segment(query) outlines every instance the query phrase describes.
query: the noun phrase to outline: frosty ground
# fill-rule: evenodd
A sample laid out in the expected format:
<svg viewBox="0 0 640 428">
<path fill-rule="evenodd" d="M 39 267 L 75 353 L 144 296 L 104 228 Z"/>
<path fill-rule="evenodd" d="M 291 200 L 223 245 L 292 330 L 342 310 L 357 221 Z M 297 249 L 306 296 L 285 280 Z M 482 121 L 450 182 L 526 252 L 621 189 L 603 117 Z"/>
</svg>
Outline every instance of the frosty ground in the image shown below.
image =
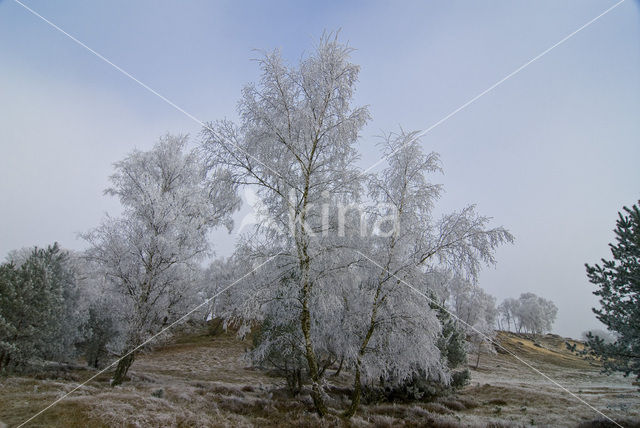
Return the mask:
<svg viewBox="0 0 640 428">
<path fill-rule="evenodd" d="M 80 427 L 165 426 L 169 427 L 206 426 L 436 426 L 447 427 L 470 426 L 608 426 L 594 424 L 601 416 L 527 367 L 505 352 L 481 356 L 479 368 L 474 370 L 476 356 L 470 355 L 472 382 L 460 392 L 431 402 L 397 403 L 369 403 L 362 406 L 357 415 L 348 422 L 333 414 L 321 421 L 315 414 L 308 390 L 296 398 L 289 397 L 283 381 L 269 373 L 252 368 L 242 357 L 252 342 L 240 340 L 230 333 L 212 333 L 210 329 L 202 328 L 178 335 L 168 344 L 138 358 L 130 371 L 130 381 L 118 387 L 109 387 L 109 373 L 101 375 L 35 419 L 27 426 Z M 640 426 L 640 394 L 629 378 L 600 375 L 600 367 L 592 361 L 584 360 L 565 351 L 565 339 L 555 335 L 527 336 L 500 332 L 497 338 L 501 344 L 593 406 L 625 426 Z M 57 370 L 32 376 L 0 378 L 0 420 L 12 427 L 19 424 L 96 372 L 77 369 Z M 336 415 L 348 406 L 349 378 L 327 376 L 328 404 Z"/>
</svg>

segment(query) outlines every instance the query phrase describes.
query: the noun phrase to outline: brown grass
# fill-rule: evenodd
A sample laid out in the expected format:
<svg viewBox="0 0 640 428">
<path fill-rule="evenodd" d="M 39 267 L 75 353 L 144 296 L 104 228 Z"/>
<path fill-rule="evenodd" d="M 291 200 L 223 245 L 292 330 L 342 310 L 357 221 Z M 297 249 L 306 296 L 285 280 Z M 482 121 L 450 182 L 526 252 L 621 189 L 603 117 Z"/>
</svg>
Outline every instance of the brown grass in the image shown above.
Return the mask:
<svg viewBox="0 0 640 428">
<path fill-rule="evenodd" d="M 271 427 L 290 426 L 342 426 L 365 427 L 406 426 L 465 427 L 549 425 L 554 426 L 575 426 L 581 423 L 597 424 L 597 415 L 565 394 L 552 387 L 505 354 L 482 355 L 480 370 L 474 371 L 471 384 L 458 394 L 439 398 L 431 403 L 384 403 L 363 405 L 357 415 L 348 422 L 339 416 L 348 403 L 350 376 L 346 371 L 338 378 L 328 377 L 328 402 L 333 414 L 321 420 L 314 414 L 308 388 L 295 398 L 289 396 L 282 380 L 248 366 L 243 355 L 250 342 L 238 340 L 233 334 L 224 333 L 211 336 L 204 330 L 181 335 L 170 343 L 138 358 L 131 369 L 131 381 L 112 389 L 108 383 L 109 375 L 105 374 L 41 415 L 29 426 L 48 427 L 116 427 L 259 426 Z M 581 395 L 625 422 L 632 422 L 640 413 L 636 390 L 613 385 L 587 362 L 563 350 L 564 339 L 551 336 L 533 338 L 504 333 L 497 336 L 503 345 L 568 385 L 575 384 Z M 28 377 L 0 378 L 0 421 L 13 425 L 19 424 L 94 373 L 88 370 L 73 370 Z"/>
</svg>

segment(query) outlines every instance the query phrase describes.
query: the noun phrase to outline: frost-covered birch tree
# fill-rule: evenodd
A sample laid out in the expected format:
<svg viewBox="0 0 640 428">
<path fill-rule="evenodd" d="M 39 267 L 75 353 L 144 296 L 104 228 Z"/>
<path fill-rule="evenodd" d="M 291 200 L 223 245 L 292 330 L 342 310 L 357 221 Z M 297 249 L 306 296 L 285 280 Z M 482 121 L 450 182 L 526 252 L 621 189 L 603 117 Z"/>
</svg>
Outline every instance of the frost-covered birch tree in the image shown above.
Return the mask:
<svg viewBox="0 0 640 428">
<path fill-rule="evenodd" d="M 551 330 L 553 323 L 556 318 L 558 309 L 552 301 L 540 297 L 533 293 L 522 293 L 516 301 L 516 305 L 514 309 L 515 319 L 518 332 L 524 331 L 530 333 L 541 334 Z"/>
<path fill-rule="evenodd" d="M 423 272 L 439 267 L 446 267 L 475 278 L 483 263 L 494 263 L 494 249 L 501 244 L 512 241 L 512 235 L 502 227 L 488 228 L 489 218 L 476 214 L 474 207 L 470 206 L 460 211 L 434 219 L 433 209 L 441 191 L 441 186 L 430 183 L 427 175 L 441 170 L 438 155 L 424 153 L 416 137 L 418 132 L 402 132 L 386 137 L 383 147 L 383 154 L 390 165 L 368 183 L 373 206 L 373 219 L 388 218 L 393 220 L 387 226 L 392 230 L 373 232 L 366 250 L 374 272 L 360 287 L 360 307 L 367 319 L 357 324 L 360 331 L 354 335 L 358 338 L 357 351 L 353 362 L 354 378 L 352 401 L 345 415 L 352 416 L 359 405 L 362 383 L 361 373 L 366 372 L 368 378 L 380 377 L 402 382 L 419 374 L 446 383 L 449 377 L 436 345 L 441 325 L 425 296 L 432 289 Z"/>
<path fill-rule="evenodd" d="M 312 54 L 295 66 L 288 66 L 277 51 L 266 54 L 258 61 L 262 72 L 260 83 L 246 85 L 239 103 L 240 125 L 223 120 L 205 127 L 202 149 L 209 159 L 211 172 L 220 164 L 232 171 L 228 178 L 230 185 L 252 186 L 261 199 L 271 221 L 272 228 L 259 228 L 258 232 L 265 240 L 244 247 L 243 254 L 247 260 L 265 259 L 276 255 L 271 272 L 259 281 L 263 288 L 247 296 L 249 300 L 242 305 L 246 318 L 263 318 L 273 307 L 274 299 L 288 307 L 286 319 L 294 323 L 291 330 L 302 349 L 312 384 L 312 397 L 317 411 L 321 416 L 327 412 L 321 388 L 321 368 L 314 341 L 318 321 L 317 312 L 325 295 L 319 282 L 327 267 L 329 245 L 322 242 L 321 203 L 356 197 L 361 177 L 353 165 L 357 155 L 354 145 L 362 128 L 369 116 L 366 108 L 352 106 L 352 100 L 359 67 L 349 62 L 350 48 L 338 42 L 335 36 L 323 36 Z"/>
<path fill-rule="evenodd" d="M 498 307 L 498 313 L 501 324 L 501 328 L 510 332 L 512 324 L 514 329 L 516 328 L 516 313 L 518 304 L 516 299 L 512 298 L 506 298 Z"/>
<path fill-rule="evenodd" d="M 215 226 L 224 225 L 231 229 L 231 213 L 240 205 L 234 188 L 215 180 L 206 181 L 204 169 L 196 153 L 186 151 L 187 137 L 166 135 L 149 152 L 134 151 L 123 160 L 115 164 L 115 173 L 110 177 L 111 185 L 104 193 L 118 197 L 124 209 L 121 218 L 106 217 L 100 226 L 83 236 L 92 245 L 85 255 L 99 270 L 119 297 L 116 310 L 126 329 L 122 354 L 113 377 L 113 385 L 121 383 L 134 360 L 136 347 L 186 311 L 182 306 L 190 295 L 195 273 L 199 268 L 197 264 L 210 248 L 206 234 Z M 218 170 L 216 174 L 224 174 L 224 170 Z"/>
<path fill-rule="evenodd" d="M 551 300 L 545 299 L 529 292 L 521 294 L 518 299 L 510 298 L 505 299 L 497 308 L 499 317 L 507 324 L 509 330 L 512 324 L 514 329 L 517 333 L 524 332 L 539 334 L 550 331 L 556 318 L 558 310 L 556 306 Z"/>
<path fill-rule="evenodd" d="M 214 173 L 222 166 L 231 172 L 223 178 L 232 186 L 248 186 L 259 196 L 262 221 L 235 251 L 235 266 L 243 267 L 248 276 L 224 296 L 223 317 L 229 322 L 239 322 L 244 332 L 254 320 L 260 329 L 251 355 L 259 366 L 266 363 L 291 373 L 295 390 L 301 361 L 311 382 L 313 403 L 321 416 L 327 412 L 322 388 L 324 370 L 335 362 L 353 374 L 354 391 L 347 417 L 357 410 L 363 382 L 382 379 L 389 383 L 400 383 L 418 374 L 447 383 L 448 371 L 439 349 L 443 344 L 438 313 L 424 296 L 433 289 L 424 272 L 443 267 L 474 278 L 483 264 L 494 262 L 494 248 L 513 239 L 504 228 L 488 228 L 489 219 L 477 214 L 473 205 L 434 220 L 433 207 L 441 188 L 428 182 L 427 175 L 440 170 L 437 154 L 423 154 L 414 132 L 388 136 L 383 150 L 390 166 L 377 176 L 364 177 L 354 166 L 358 133 L 368 119 L 368 109 L 351 105 L 359 67 L 349 62 L 350 49 L 331 37 L 322 37 L 313 53 L 296 67 L 287 65 L 276 50 L 259 60 L 262 76 L 259 83 L 245 86 L 239 105 L 240 125 L 225 120 L 205 126 L 201 148 L 210 164 L 209 171 Z M 269 267 L 253 274 L 251 268 L 268 259 Z"/>
<path fill-rule="evenodd" d="M 465 278 L 457 277 L 451 282 L 450 291 L 450 305 L 453 311 L 460 321 L 476 354 L 476 368 L 478 368 L 481 355 L 484 348 L 491 352 L 495 351 L 491 344 L 495 335 L 496 320 L 498 315 L 498 311 L 496 307 L 496 299 L 487 293 L 476 284 Z"/>
</svg>

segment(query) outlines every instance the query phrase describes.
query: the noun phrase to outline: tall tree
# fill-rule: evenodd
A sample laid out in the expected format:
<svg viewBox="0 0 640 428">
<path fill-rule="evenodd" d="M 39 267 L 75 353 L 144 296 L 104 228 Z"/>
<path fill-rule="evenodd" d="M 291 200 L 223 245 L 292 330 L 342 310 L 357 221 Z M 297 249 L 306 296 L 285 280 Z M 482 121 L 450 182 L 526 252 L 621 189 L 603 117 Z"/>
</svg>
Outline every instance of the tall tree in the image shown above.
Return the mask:
<svg viewBox="0 0 640 428">
<path fill-rule="evenodd" d="M 633 374 L 640 380 L 640 202 L 629 208 L 624 206 L 623 211 L 618 213 L 615 230 L 615 243 L 609 244 L 613 259 L 608 260 L 602 259 L 602 264 L 590 265 L 586 264 L 587 275 L 590 282 L 599 288 L 593 293 L 599 297 L 601 308 L 592 308 L 597 318 L 612 332 L 616 333 L 615 342 L 607 343 L 604 338 L 589 333 L 587 343 L 591 351 L 602 357 L 607 371 L 620 371 L 626 376 Z"/>
<path fill-rule="evenodd" d="M 234 189 L 215 180 L 206 181 L 204 169 L 196 153 L 185 151 L 187 138 L 166 135 L 148 152 L 135 151 L 115 165 L 116 172 L 110 178 L 112 186 L 104 192 L 118 197 L 124 208 L 122 218 L 107 217 L 100 226 L 85 235 L 91 247 L 85 255 L 96 264 L 120 297 L 119 313 L 126 328 L 123 356 L 119 361 L 112 381 L 114 385 L 121 383 L 134 360 L 136 347 L 177 317 L 193 283 L 193 272 L 200 268 L 197 263 L 210 250 L 207 234 L 213 227 L 223 224 L 231 228 L 231 213 L 240 205 Z"/>
<path fill-rule="evenodd" d="M 332 362 L 340 362 L 354 374 L 352 403 L 346 415 L 356 412 L 363 382 L 384 378 L 399 383 L 417 372 L 447 382 L 448 374 L 439 350 L 440 320 L 423 295 L 411 292 L 402 281 L 415 285 L 420 292 L 427 293 L 430 288 L 423 272 L 435 266 L 446 266 L 474 278 L 483 263 L 493 263 L 494 248 L 513 239 L 504 228 L 487 228 L 489 219 L 477 214 L 473 205 L 433 221 L 432 208 L 441 188 L 428 182 L 426 174 L 439 170 L 437 154 L 424 154 L 415 140 L 416 132 L 388 136 L 384 149 L 391 166 L 378 176 L 364 177 L 355 167 L 357 134 L 368 119 L 368 109 L 351 105 L 359 67 L 349 62 L 350 49 L 332 37 L 323 37 L 313 53 L 296 67 L 286 65 L 277 51 L 261 58 L 262 77 L 259 84 L 245 87 L 239 106 L 241 125 L 225 121 L 206 125 L 201 149 L 211 163 L 211 172 L 222 165 L 231 171 L 225 178 L 231 186 L 252 186 L 270 220 L 258 224 L 254 233 L 237 248 L 235 259 L 248 267 L 265 259 L 273 260 L 260 275 L 251 274 L 225 295 L 227 322 L 240 321 L 246 332 L 249 321 L 261 321 L 261 330 L 252 355 L 256 361 L 282 367 L 291 362 L 295 374 L 304 359 L 312 388 L 312 399 L 319 415 L 327 414 L 322 391 L 323 373 Z"/>
<path fill-rule="evenodd" d="M 446 368 L 441 363 L 437 343 L 440 327 L 436 311 L 432 310 L 424 297 L 409 289 L 405 284 L 410 283 L 424 294 L 430 289 L 423 272 L 428 269 L 444 266 L 475 278 L 483 263 L 494 263 L 494 250 L 499 245 L 514 239 L 503 227 L 487 228 L 488 218 L 478 215 L 472 206 L 434 221 L 433 208 L 442 188 L 429 182 L 428 174 L 441 170 L 436 153 L 425 154 L 416 138 L 417 132 L 402 132 L 386 137 L 382 150 L 390 165 L 378 176 L 372 177 L 369 184 L 370 195 L 375 205 L 371 209 L 374 219 L 389 218 L 391 224 L 387 224 L 388 233 L 371 233 L 364 252 L 375 260 L 373 274 L 361 285 L 359 292 L 365 297 L 362 311 L 367 318 L 357 325 L 363 327 L 355 336 L 359 339 L 354 364 L 354 379 L 352 399 L 345 416 L 352 416 L 359 405 L 362 385 L 361 373 L 364 369 L 371 375 L 402 380 L 420 374 L 442 378 L 447 378 Z M 397 346 L 399 355 L 395 357 L 384 352 L 391 349 L 390 344 Z"/>
<path fill-rule="evenodd" d="M 280 288 L 289 290 L 294 303 L 290 308 L 298 317 L 297 323 L 312 384 L 312 396 L 317 411 L 321 416 L 327 412 L 321 388 L 321 375 L 313 337 L 314 319 L 314 299 L 319 293 L 318 276 L 321 253 L 328 249 L 315 238 L 323 228 L 318 208 L 322 201 L 351 198 L 360 184 L 360 175 L 353 165 L 357 155 L 354 145 L 359 132 L 369 117 L 366 107 L 353 107 L 352 100 L 359 67 L 349 62 L 350 48 L 338 42 L 337 36 L 325 35 L 319 42 L 314 52 L 296 67 L 287 65 L 277 51 L 265 55 L 259 62 L 262 74 L 259 84 L 249 84 L 244 89 L 239 103 L 240 127 L 228 121 L 214 123 L 204 129 L 203 149 L 211 163 L 213 172 L 218 164 L 230 168 L 231 174 L 227 177 L 231 185 L 249 185 L 255 188 L 276 227 L 262 231 L 270 238 L 251 253 L 266 256 L 280 255 L 275 264 L 283 269 L 282 273 L 289 272 L 287 282 L 275 280 Z"/>
</svg>

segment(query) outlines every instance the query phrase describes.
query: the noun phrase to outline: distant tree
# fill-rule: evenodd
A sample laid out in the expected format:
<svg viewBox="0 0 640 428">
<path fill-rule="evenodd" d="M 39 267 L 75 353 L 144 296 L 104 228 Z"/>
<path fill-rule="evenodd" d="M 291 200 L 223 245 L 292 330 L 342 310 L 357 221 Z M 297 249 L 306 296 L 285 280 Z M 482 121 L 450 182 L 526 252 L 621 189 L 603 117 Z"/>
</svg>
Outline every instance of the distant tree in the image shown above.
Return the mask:
<svg viewBox="0 0 640 428">
<path fill-rule="evenodd" d="M 209 250 L 208 232 L 214 227 L 223 224 L 231 227 L 231 213 L 240 205 L 234 188 L 215 180 L 205 181 L 205 171 L 196 153 L 185 151 L 187 138 L 168 135 L 164 137 L 148 152 L 135 151 L 115 165 L 116 173 L 110 177 L 112 185 L 106 192 L 119 198 L 124 210 L 121 218 L 107 217 L 101 225 L 84 236 L 92 247 L 85 254 L 120 298 L 115 309 L 126 332 L 122 353 L 112 381 L 114 385 L 121 383 L 134 360 L 136 347 L 174 320 L 185 310 L 184 304 L 193 294 L 194 277 L 200 269 L 198 263 Z"/>
<path fill-rule="evenodd" d="M 480 358 L 484 349 L 492 352 L 494 348 L 490 345 L 495 335 L 495 330 L 496 320 L 498 312 L 496 308 L 496 299 L 472 282 L 463 278 L 457 277 L 452 281 L 451 290 L 451 305 L 456 316 L 458 317 L 470 343 L 474 349 L 476 354 L 476 368 L 479 366 Z"/>
<path fill-rule="evenodd" d="M 550 300 L 540 297 L 533 293 L 522 293 L 518 299 L 508 298 L 503 301 L 497 308 L 497 314 L 510 330 L 513 323 L 513 329 L 517 332 L 526 332 L 540 334 L 551 330 L 557 316 L 558 309 L 554 303 Z"/>
<path fill-rule="evenodd" d="M 613 259 L 608 260 L 602 259 L 602 265 L 597 264 L 593 266 L 586 264 L 588 280 L 599 288 L 593 293 L 599 297 L 601 308 L 592 308 L 597 318 L 612 332 L 616 334 L 616 340 L 612 343 L 606 343 L 605 338 L 590 333 L 587 337 L 587 344 L 591 351 L 603 358 L 606 372 L 619 371 L 626 376 L 633 374 L 640 380 L 640 212 L 639 203 L 629 208 L 623 206 L 623 211 L 619 212 L 614 231 L 616 242 L 609 244 Z"/>
<path fill-rule="evenodd" d="M 515 314 L 517 322 L 518 330 L 537 334 L 541 334 L 545 332 L 550 331 L 557 315 L 557 308 L 553 302 L 538 296 L 533 293 L 523 293 L 518 299 L 518 303 Z"/>
<path fill-rule="evenodd" d="M 219 295 L 221 291 L 243 275 L 243 271 L 239 266 L 242 262 L 233 257 L 214 259 L 204 271 L 202 275 L 202 284 L 199 291 L 203 300 L 213 296 L 218 296 L 209 300 L 209 304 L 201 313 L 203 321 L 212 320 L 218 318 L 218 321 L 222 321 L 221 318 L 232 304 L 229 298 L 229 293 L 224 293 Z M 222 322 L 216 322 L 216 328 L 223 327 Z"/>
<path fill-rule="evenodd" d="M 512 298 L 506 298 L 497 308 L 499 317 L 502 324 L 501 327 L 510 332 L 512 324 L 514 329 L 516 328 L 516 314 L 518 303 L 516 299 Z"/>
<path fill-rule="evenodd" d="M 0 265 L 0 371 L 25 368 L 37 360 L 66 361 L 74 356 L 76 342 L 80 336 L 80 325 L 83 320 L 83 314 L 79 312 L 77 305 L 79 294 L 74 267 L 68 252 L 62 250 L 56 242 L 45 249 L 36 247 L 12 253 L 8 261 Z"/>
</svg>

